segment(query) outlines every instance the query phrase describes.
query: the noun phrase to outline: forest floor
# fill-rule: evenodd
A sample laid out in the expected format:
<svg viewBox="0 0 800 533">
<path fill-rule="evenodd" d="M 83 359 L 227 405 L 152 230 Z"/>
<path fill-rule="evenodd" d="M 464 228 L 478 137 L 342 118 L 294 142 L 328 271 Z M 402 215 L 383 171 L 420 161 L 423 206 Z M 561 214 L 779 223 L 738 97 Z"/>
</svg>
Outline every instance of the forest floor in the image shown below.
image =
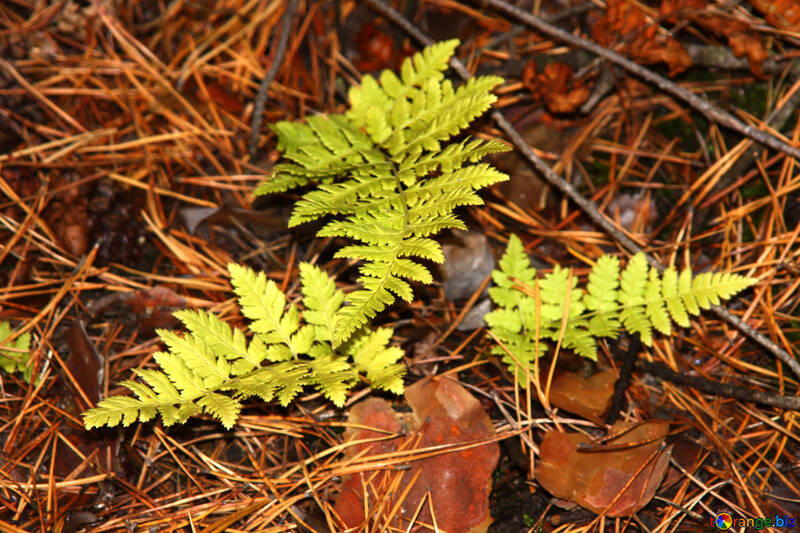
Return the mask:
<svg viewBox="0 0 800 533">
<path fill-rule="evenodd" d="M 711 2 L 706 0 L 517 1 L 523 16 L 502 7 L 502 0 L 392 2 L 398 14 L 432 41 L 460 38 L 457 56 L 471 73 L 503 76 L 495 106 L 532 150 L 534 162 L 517 150 L 487 159 L 511 178 L 480 193 L 486 204 L 458 210 L 470 231 L 443 233 L 446 261 L 431 286 L 416 286 L 413 304 L 395 303 L 374 321 L 395 328 L 392 344 L 405 350 L 406 386 L 423 379 L 449 392 L 453 378 L 463 385 L 450 395 L 488 417 L 488 436 L 459 445 L 385 450 L 380 456 L 352 453 L 352 406 L 369 396 L 385 398 L 400 412 L 451 409 L 356 386 L 342 410 L 310 390 L 287 407 L 249 399 L 232 431 L 205 415 L 166 428 L 160 420 L 86 432 L 80 414 L 110 394 L 123 394 L 132 369 L 153 367 L 159 329 L 180 327 L 173 311 L 200 307 L 240 324 L 225 265 L 236 261 L 265 272 L 295 301 L 299 296 L 299 262 L 314 261 L 351 291 L 358 269 L 332 255 L 345 241 L 315 237 L 316 225 L 286 226 L 298 191 L 258 198 L 252 192 L 281 158 L 269 123 L 346 110 L 348 90 L 365 74 L 399 69 L 403 59 L 424 48 L 379 2 L 251 0 L 212 2 L 141 0 L 16 0 L 0 3 L 0 317 L 0 343 L 10 348 L 29 338 L 30 350 L 0 352 L 0 395 L 0 532 L 201 532 L 344 531 L 342 486 L 357 478 L 357 509 L 370 518 L 352 531 L 484 531 L 488 531 L 629 532 L 717 531 L 713 518 L 728 512 L 735 531 L 800 524 L 800 437 L 797 402 L 800 377 L 791 367 L 800 351 L 800 177 L 797 170 L 800 93 L 800 11 L 792 1 Z M 620 425 L 604 426 L 607 407 L 628 341 L 603 343 L 596 364 L 561 356 L 547 409 L 507 371 L 480 319 L 489 304 L 484 291 L 512 233 L 520 236 L 535 266 L 543 272 L 562 264 L 584 280 L 590 264 L 605 252 L 627 261 L 637 246 L 662 263 L 704 271 L 730 271 L 758 279 L 752 288 L 724 304 L 733 322 L 710 310 L 638 352 L 639 363 L 625 391 Z M 590 451 L 565 460 L 543 440 L 556 434 L 582 437 Z M 274 71 L 251 158 L 249 146 L 258 87 L 273 63 Z M 489 112 L 473 125 L 472 134 L 514 142 Z M 492 479 L 477 478 L 477 461 L 445 458 L 489 456 Z M 434 489 L 439 480 L 475 488 L 462 492 Z M 623 428 L 647 428 L 627 441 L 611 438 Z M 549 182 L 534 166 L 536 161 L 554 170 Z M 546 370 L 554 360 L 549 354 L 538 363 Z"/>
</svg>

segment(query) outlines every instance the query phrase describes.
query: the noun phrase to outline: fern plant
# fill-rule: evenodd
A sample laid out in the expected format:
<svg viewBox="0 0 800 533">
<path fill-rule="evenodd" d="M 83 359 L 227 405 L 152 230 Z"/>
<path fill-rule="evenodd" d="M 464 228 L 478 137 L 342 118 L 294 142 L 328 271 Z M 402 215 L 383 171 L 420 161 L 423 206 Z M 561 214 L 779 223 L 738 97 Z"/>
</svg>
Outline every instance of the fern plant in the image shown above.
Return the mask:
<svg viewBox="0 0 800 533">
<path fill-rule="evenodd" d="M 496 286 L 489 289 L 490 296 L 498 308 L 487 314 L 484 318 L 494 334 L 515 357 L 511 358 L 501 346 L 494 347 L 493 352 L 502 356 L 512 371 L 517 372 L 517 362 L 525 367 L 547 349 L 545 339 L 556 341 L 560 338 L 562 346 L 595 361 L 597 357 L 596 338 L 601 337 L 616 337 L 622 328 L 631 333 L 638 333 L 645 345 L 652 346 L 653 330 L 669 335 L 673 321 L 681 327 L 689 327 L 689 315 L 696 315 L 754 284 L 757 280 L 732 273 L 702 273 L 694 277 L 688 268 L 678 273 L 673 266 L 660 275 L 656 269 L 649 266 L 643 253 L 633 255 L 625 269 L 620 272 L 619 258 L 607 255 L 601 256 L 591 270 L 585 290 L 577 286 L 577 278 L 568 270 L 556 265 L 553 271 L 538 279 L 519 237 L 511 235 L 507 249 L 492 276 Z M 523 374 L 520 378 L 521 384 L 526 382 Z"/>
<path fill-rule="evenodd" d="M 236 264 L 228 265 L 234 291 L 238 298 L 242 315 L 249 320 L 250 340 L 244 330 L 232 327 L 215 315 L 204 311 L 184 310 L 174 313 L 189 331 L 182 336 L 166 330 L 157 331 L 168 350 L 153 354 L 159 369 L 134 369 L 140 381 L 129 380 L 122 383 L 136 396 L 112 396 L 101 401 L 82 415 L 86 429 L 103 426 L 128 425 L 138 420 L 144 422 L 160 414 L 165 425 L 184 422 L 188 417 L 202 411 L 221 421 L 226 428 L 231 428 L 238 418 L 242 399 L 256 396 L 268 402 L 276 398 L 285 406 L 306 386 L 312 385 L 337 406 L 344 406 L 347 391 L 356 383 L 359 374 L 364 374 L 372 387 L 402 394 L 404 367 L 398 361 L 404 353 L 400 348 L 387 346 L 394 331 L 387 328 L 361 328 L 346 342 L 334 348 L 332 341 L 342 314 L 343 293 L 320 268 L 301 262 L 300 268 L 304 312 L 294 302 L 287 307 L 286 298 L 274 282 L 246 267 Z"/>
<path fill-rule="evenodd" d="M 318 232 L 318 236 L 346 237 L 358 243 L 341 248 L 335 256 L 364 261 L 358 280 L 363 287 L 349 294 L 333 333 L 333 346 L 337 346 L 398 297 L 410 302 L 413 296 L 409 281 L 432 283 L 431 273 L 418 259 L 443 262 L 441 246 L 429 237 L 446 228 L 466 228 L 452 212 L 458 206 L 483 204 L 474 191 L 509 178 L 486 163 L 475 163 L 487 154 L 510 149 L 502 143 L 468 138 L 447 143 L 497 99 L 490 91 L 504 80 L 495 76 L 475 77 L 456 89 L 443 73 L 459 41 L 451 40 L 433 45 L 403 62 L 399 77 L 386 69 L 377 80 L 367 74 L 349 93 L 350 110 L 343 114 L 309 116 L 304 123 L 280 122 L 271 126 L 278 138 L 278 148 L 289 161 L 275 166 L 273 175 L 256 189 L 256 194 L 276 193 L 311 184 L 318 184 L 296 204 L 289 222 L 290 227 L 326 216 L 334 217 Z"/>
<path fill-rule="evenodd" d="M 30 382 L 33 369 L 32 365 L 28 364 L 30 356 L 30 333 L 25 333 L 19 336 L 13 341 L 9 342 L 5 341 L 11 336 L 12 332 L 11 325 L 4 321 L 0 323 L 0 367 L 8 373 L 21 372 L 26 382 Z"/>
</svg>

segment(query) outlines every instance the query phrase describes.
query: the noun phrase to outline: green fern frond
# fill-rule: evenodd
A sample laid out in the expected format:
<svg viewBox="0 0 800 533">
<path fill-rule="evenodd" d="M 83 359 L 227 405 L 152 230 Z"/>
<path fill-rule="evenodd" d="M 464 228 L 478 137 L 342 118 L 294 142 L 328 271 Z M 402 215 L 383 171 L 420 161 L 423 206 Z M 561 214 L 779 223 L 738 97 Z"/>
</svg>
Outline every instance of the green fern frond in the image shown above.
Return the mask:
<svg viewBox="0 0 800 533">
<path fill-rule="evenodd" d="M 307 117 L 305 124 L 281 122 L 272 126 L 278 137 L 278 148 L 290 162 L 277 165 L 272 177 L 257 188 L 256 194 L 280 192 L 299 186 L 318 184 L 296 204 L 288 224 L 292 226 L 324 217 L 334 217 L 318 232 L 318 236 L 345 237 L 357 242 L 340 250 L 335 256 L 363 260 L 359 280 L 363 287 L 346 296 L 347 305 L 341 309 L 333 341 L 334 347 L 343 344 L 362 326 L 397 298 L 412 299 L 411 282 L 431 283 L 432 278 L 429 271 L 418 260 L 443 261 L 441 246 L 428 237 L 446 228 L 464 228 L 464 223 L 452 214 L 457 207 L 483 203 L 475 191 L 507 179 L 506 175 L 479 161 L 484 155 L 509 149 L 503 143 L 470 138 L 449 142 L 497 99 L 490 91 L 503 80 L 493 76 L 476 77 L 456 89 L 443 74 L 458 44 L 457 39 L 433 45 L 403 62 L 399 76 L 386 70 L 378 79 L 366 75 L 349 93 L 350 108 L 345 114 Z"/>
<path fill-rule="evenodd" d="M 30 382 L 33 370 L 33 366 L 29 364 L 30 352 L 30 345 L 31 337 L 29 333 L 24 333 L 20 335 L 13 341 L 6 341 L 12 334 L 12 330 L 11 325 L 4 321 L 0 323 L 0 368 L 8 373 L 21 372 L 26 382 Z"/>
<path fill-rule="evenodd" d="M 512 235 L 506 251 L 492 275 L 496 285 L 488 291 L 497 308 L 486 315 L 485 319 L 492 331 L 515 356 L 519 364 L 524 366 L 544 352 L 544 340 L 557 341 L 562 334 L 562 345 L 585 357 L 597 359 L 596 339 L 600 337 L 616 337 L 621 327 L 632 333 L 638 333 L 645 345 L 652 345 L 653 329 L 668 335 L 673 322 L 683 327 L 689 326 L 689 315 L 696 315 L 754 284 L 757 280 L 732 273 L 702 273 L 693 278 L 688 268 L 679 273 L 672 266 L 662 275 L 648 265 L 644 253 L 633 256 L 625 269 L 620 272 L 619 259 L 602 255 L 591 270 L 585 291 L 577 286 L 577 278 L 573 277 L 570 285 L 569 271 L 556 266 L 551 273 L 538 280 L 518 236 Z M 493 352 L 501 355 L 513 371 L 518 372 L 517 363 L 500 347 L 494 347 Z M 569 307 L 565 317 L 565 303 L 568 299 Z M 538 344 L 536 333 L 537 322 L 539 326 Z"/>
<path fill-rule="evenodd" d="M 241 400 L 254 396 L 286 405 L 307 386 L 312 386 L 337 406 L 343 407 L 349 389 L 356 383 L 360 373 L 375 387 L 402 394 L 403 366 L 397 363 L 404 353 L 397 347 L 386 347 L 393 330 L 384 328 L 374 331 L 364 328 L 355 335 L 354 340 L 337 350 L 331 345 L 342 319 L 343 294 L 322 270 L 302 262 L 299 267 L 301 275 L 304 311 L 289 303 L 274 282 L 244 266 L 233 264 L 228 266 L 234 291 L 237 295 L 242 314 L 250 321 L 250 335 L 244 330 L 232 327 L 215 315 L 202 311 L 182 310 L 174 314 L 189 330 L 181 335 L 165 330 L 157 331 L 168 350 L 153 354 L 159 369 L 135 369 L 138 379 L 122 382 L 135 396 L 111 396 L 83 414 L 85 427 L 128 425 L 138 420 L 144 422 L 160 415 L 165 425 L 184 422 L 189 417 L 202 411 L 219 420 L 226 428 L 232 427 L 241 412 Z"/>
</svg>

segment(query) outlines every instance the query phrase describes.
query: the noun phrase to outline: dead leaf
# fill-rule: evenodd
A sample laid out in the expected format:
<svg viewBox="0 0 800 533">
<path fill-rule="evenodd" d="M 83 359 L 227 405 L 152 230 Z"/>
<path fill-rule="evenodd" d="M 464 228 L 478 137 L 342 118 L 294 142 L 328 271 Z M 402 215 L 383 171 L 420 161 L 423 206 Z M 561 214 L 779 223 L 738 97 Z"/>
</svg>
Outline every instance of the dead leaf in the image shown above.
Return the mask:
<svg viewBox="0 0 800 533">
<path fill-rule="evenodd" d="M 674 76 L 691 66 L 691 58 L 679 42 L 670 35 L 660 30 L 658 24 L 633 2 L 622 0 L 607 0 L 606 15 L 593 26 L 593 37 L 600 44 L 607 47 L 613 47 L 622 42 L 621 51 L 636 61 L 643 64 L 666 63 L 670 70 L 670 76 Z"/>
<path fill-rule="evenodd" d="M 179 211 L 189 232 L 194 235 L 203 223 L 234 226 L 236 222 L 260 228 L 262 235 L 269 235 L 286 230 L 286 217 L 282 209 L 263 209 L 257 210 L 226 206 L 220 207 L 183 207 Z"/>
<path fill-rule="evenodd" d="M 612 427 L 611 434 L 620 436 L 601 446 L 592 447 L 591 451 L 580 450 L 579 446 L 590 444 L 590 438 L 581 433 L 564 433 L 555 430 L 546 432 L 540 447 L 540 462 L 537 466 L 535 478 L 545 489 L 556 497 L 574 502 L 599 514 L 603 513 L 608 517 L 628 516 L 642 509 L 654 496 L 664 477 L 669 461 L 671 446 L 663 450 L 658 450 L 669 430 L 669 423 L 660 421 L 638 424 L 620 421 Z"/>
<path fill-rule="evenodd" d="M 58 428 L 61 439 L 58 443 L 59 448 L 54 452 L 55 464 L 55 473 L 59 476 L 79 476 L 84 470 L 113 472 L 118 467 L 119 435 L 116 431 L 99 437 L 69 425 Z M 69 356 L 66 361 L 66 367 L 73 379 L 64 378 L 74 389 L 78 389 L 67 404 L 67 410 L 78 413 L 96 405 L 100 399 L 104 370 L 104 359 L 98 351 L 86 331 L 82 320 L 76 319 L 66 332 L 66 340 L 69 351 Z M 99 449 L 98 460 L 101 470 L 94 468 L 82 459 Z M 79 498 L 84 503 L 92 499 L 87 495 Z"/>
<path fill-rule="evenodd" d="M 796 32 L 800 30 L 800 4 L 795 0 L 748 0 L 751 5 L 763 13 L 766 21 L 773 26 L 779 29 Z"/>
<path fill-rule="evenodd" d="M 649 194 L 633 194 L 625 192 L 621 192 L 616 194 L 608 205 L 606 211 L 614 221 L 618 221 L 619 225 L 631 232 L 638 233 L 643 233 L 649 231 L 653 223 L 657 220 L 659 215 L 656 203 Z"/>
<path fill-rule="evenodd" d="M 126 297 L 134 313 L 140 316 L 139 325 L 141 334 L 149 337 L 155 329 L 175 327 L 178 323 L 173 314 L 174 310 L 183 308 L 187 305 L 185 298 L 166 287 L 159 285 L 145 291 L 140 290 Z"/>
<path fill-rule="evenodd" d="M 45 220 L 52 229 L 60 244 L 65 250 L 76 256 L 81 256 L 85 254 L 88 248 L 89 222 L 86 197 L 81 192 L 78 187 L 69 187 L 62 193 L 57 195 L 47 208 Z"/>
<path fill-rule="evenodd" d="M 366 23 L 356 36 L 355 41 L 356 49 L 360 58 L 353 62 L 354 66 L 362 71 L 369 72 L 379 70 L 386 68 L 394 68 L 398 60 L 398 56 L 395 48 L 394 39 L 386 32 L 377 27 L 373 20 Z"/>
<path fill-rule="evenodd" d="M 663 0 L 660 9 L 660 15 L 669 23 L 682 23 L 687 19 L 697 24 L 703 28 L 727 39 L 733 53 L 737 57 L 747 56 L 752 72 L 757 76 L 763 76 L 763 69 L 762 65 L 768 54 L 760 36 L 752 31 L 749 24 L 741 20 L 712 12 L 708 8 L 708 0 Z"/>
<path fill-rule="evenodd" d="M 238 115 L 245 108 L 240 99 L 230 92 L 222 85 L 218 83 L 212 82 L 207 84 L 206 89 L 211 100 L 214 103 L 226 111 L 234 115 Z"/>
<path fill-rule="evenodd" d="M 445 243 L 442 248 L 445 259 L 443 266 L 444 274 L 444 292 L 448 302 L 470 298 L 491 273 L 495 266 L 494 258 L 486 236 L 480 232 L 473 232 L 453 231 L 453 241 Z"/>
<path fill-rule="evenodd" d="M 390 526 L 405 529 L 422 502 L 426 501 L 415 523 L 433 524 L 426 498 L 429 494 L 438 527 L 449 533 L 479 533 L 485 531 L 491 520 L 488 507 L 491 475 L 499 458 L 499 446 L 493 442 L 456 451 L 436 454 L 410 463 L 410 470 L 367 472 L 345 476 L 335 509 L 347 527 L 357 527 L 365 523 L 364 508 L 374 511 L 382 509 L 387 515 L 397 502 L 397 495 L 403 495 L 411 481 L 415 480 L 400 505 L 399 514 L 388 523 L 375 514 L 367 518 L 373 526 L 387 530 Z M 344 435 L 349 440 L 373 439 L 406 430 L 408 436 L 362 444 L 348 448 L 347 457 L 355 457 L 362 453 L 373 455 L 409 448 L 424 449 L 491 438 L 495 434 L 491 422 L 478 401 L 454 380 L 442 377 L 424 379 L 407 388 L 405 396 L 414 413 L 403 419 L 382 399 L 369 399 L 353 407 L 348 417 L 350 423 L 369 427 L 374 429 L 349 428 Z"/>
<path fill-rule="evenodd" d="M 166 287 L 161 285 L 156 286 L 145 291 L 144 290 L 136 291 L 130 300 L 130 304 L 134 313 L 141 314 L 145 313 L 148 308 L 159 307 L 182 308 L 187 304 L 185 298 Z"/>
<path fill-rule="evenodd" d="M 66 339 L 70 354 L 66 361 L 66 366 L 74 380 L 73 386 L 77 386 L 81 389 L 76 395 L 77 401 L 83 410 L 93 406 L 100 400 L 100 390 L 103 379 L 104 361 L 87 334 L 82 321 L 77 318 L 68 329 L 66 335 Z"/>
<path fill-rule="evenodd" d="M 498 188 L 502 195 L 524 209 L 540 210 L 545 208 L 547 203 L 549 187 L 545 181 L 533 170 L 530 164 L 515 151 L 498 154 L 493 159 L 501 170 L 509 175 L 510 179 L 499 184 Z M 536 120 L 528 125 L 522 124 L 517 124 L 520 133 L 527 144 L 541 151 L 557 154 L 562 154 L 567 146 L 567 140 L 562 133 L 542 117 L 529 117 Z"/>
<path fill-rule="evenodd" d="M 557 370 L 551 386 L 549 398 L 551 404 L 572 413 L 583 417 L 599 425 L 604 425 L 604 416 L 613 393 L 615 383 L 618 377 L 617 371 L 613 369 L 607 369 L 595 373 L 587 379 L 575 372 Z"/>
<path fill-rule="evenodd" d="M 532 60 L 525 65 L 523 72 L 523 84 L 529 89 L 536 100 L 542 100 L 547 108 L 552 113 L 569 113 L 574 111 L 584 102 L 588 99 L 590 92 L 581 79 L 573 79 L 573 69 L 564 63 L 556 62 L 547 64 L 541 73 L 537 73 L 536 63 Z"/>
</svg>

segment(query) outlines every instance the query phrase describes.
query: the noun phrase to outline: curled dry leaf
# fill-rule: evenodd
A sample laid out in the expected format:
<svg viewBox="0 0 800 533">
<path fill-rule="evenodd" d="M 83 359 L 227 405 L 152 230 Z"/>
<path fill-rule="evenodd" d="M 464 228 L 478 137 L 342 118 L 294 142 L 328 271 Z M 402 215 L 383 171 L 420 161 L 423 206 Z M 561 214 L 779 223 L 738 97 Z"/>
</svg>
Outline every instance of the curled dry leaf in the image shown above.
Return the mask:
<svg viewBox="0 0 800 533">
<path fill-rule="evenodd" d="M 622 0 L 607 0 L 606 15 L 593 26 L 593 37 L 600 44 L 610 48 L 622 42 L 622 51 L 636 61 L 643 64 L 666 63 L 670 70 L 670 76 L 674 76 L 691 66 L 691 58 L 679 42 L 666 32 L 660 31 L 658 24 L 633 2 Z"/>
<path fill-rule="evenodd" d="M 602 446 L 595 446 L 587 450 L 580 448 L 590 444 L 590 438 L 580 433 L 564 433 L 553 430 L 546 433 L 540 446 L 540 460 L 536 472 L 536 480 L 549 492 L 558 498 L 574 502 L 598 514 L 603 513 L 608 517 L 628 516 L 642 509 L 654 496 L 664 477 L 669 461 L 671 446 L 664 449 L 660 448 L 668 431 L 669 423 L 657 421 L 637 425 L 620 421 L 611 428 L 611 435 L 621 435 Z"/>
<path fill-rule="evenodd" d="M 439 529 L 452 533 L 478 533 L 486 531 L 490 521 L 488 499 L 491 488 L 491 476 L 499 458 L 499 448 L 496 441 L 449 452 L 440 451 L 442 446 L 488 439 L 494 435 L 493 425 L 477 400 L 455 381 L 448 378 L 431 378 L 421 380 L 405 390 L 405 397 L 414 414 L 401 418 L 384 400 L 374 398 L 363 401 L 351 409 L 348 420 L 353 425 L 344 433 L 348 440 L 372 440 L 348 448 L 347 456 L 358 457 L 390 453 L 400 449 L 431 449 L 425 458 L 409 462 L 409 470 L 393 470 L 371 471 L 345 476 L 335 510 L 347 527 L 358 527 L 368 520 L 374 530 L 386 530 L 394 526 L 405 531 L 412 517 L 417 516 L 415 524 L 432 524 L 431 506 Z M 406 437 L 385 438 L 405 431 Z M 365 509 L 372 514 L 365 518 Z"/>
<path fill-rule="evenodd" d="M 48 207 L 45 217 L 48 224 L 64 249 L 75 256 L 81 256 L 86 253 L 88 246 L 89 223 L 86 196 L 76 187 L 70 187 L 57 195 Z"/>
<path fill-rule="evenodd" d="M 766 22 L 779 29 L 797 32 L 800 31 L 800 4 L 795 0 L 748 0 L 752 6 L 763 13 Z"/>
<path fill-rule="evenodd" d="M 757 76 L 763 76 L 763 69 L 762 65 L 768 54 L 760 36 L 752 32 L 748 23 L 732 17 L 714 13 L 708 7 L 708 0 L 663 0 L 660 9 L 660 14 L 668 23 L 681 23 L 688 19 L 705 29 L 727 39 L 733 53 L 737 57 L 747 57 L 752 71 Z"/>
<path fill-rule="evenodd" d="M 177 321 L 173 315 L 174 309 L 183 309 L 186 305 L 186 299 L 165 286 L 158 285 L 147 290 L 140 290 L 127 297 L 133 312 L 137 314 L 140 318 L 139 326 L 144 335 L 148 335 L 157 328 L 168 328 L 177 326 Z"/>
<path fill-rule="evenodd" d="M 386 68 L 394 68 L 397 64 L 397 53 L 395 47 L 394 39 L 373 22 L 367 22 L 355 38 L 355 44 L 360 58 L 354 62 L 355 67 L 363 71 L 374 71 Z"/>
<path fill-rule="evenodd" d="M 552 113 L 569 113 L 574 111 L 584 102 L 588 99 L 590 92 L 581 79 L 572 79 L 573 75 L 572 68 L 565 64 L 557 62 L 547 64 L 542 72 L 538 72 L 534 61 L 529 61 L 523 71 L 523 83 L 531 92 L 535 99 L 543 101 L 548 110 Z"/>
</svg>

